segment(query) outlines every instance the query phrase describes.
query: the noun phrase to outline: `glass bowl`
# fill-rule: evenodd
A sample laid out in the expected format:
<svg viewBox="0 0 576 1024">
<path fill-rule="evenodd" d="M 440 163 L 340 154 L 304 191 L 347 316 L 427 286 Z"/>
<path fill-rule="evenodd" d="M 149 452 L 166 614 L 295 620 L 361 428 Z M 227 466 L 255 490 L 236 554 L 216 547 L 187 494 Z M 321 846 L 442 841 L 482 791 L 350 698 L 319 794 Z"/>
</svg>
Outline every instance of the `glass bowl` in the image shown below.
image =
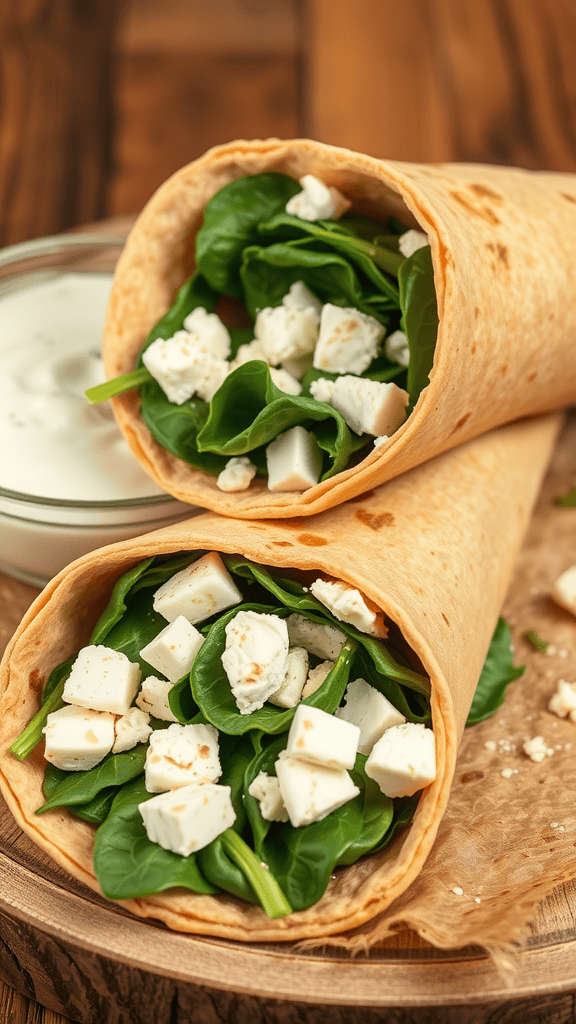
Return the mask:
<svg viewBox="0 0 576 1024">
<path fill-rule="evenodd" d="M 37 239 L 0 250 L 0 529 L 0 570 L 40 587 L 72 560 L 95 548 L 183 520 L 200 511 L 163 493 L 136 462 L 114 420 L 108 403 L 90 407 L 83 390 L 104 379 L 100 355 L 103 320 L 114 269 L 125 239 L 101 234 L 74 233 Z"/>
</svg>

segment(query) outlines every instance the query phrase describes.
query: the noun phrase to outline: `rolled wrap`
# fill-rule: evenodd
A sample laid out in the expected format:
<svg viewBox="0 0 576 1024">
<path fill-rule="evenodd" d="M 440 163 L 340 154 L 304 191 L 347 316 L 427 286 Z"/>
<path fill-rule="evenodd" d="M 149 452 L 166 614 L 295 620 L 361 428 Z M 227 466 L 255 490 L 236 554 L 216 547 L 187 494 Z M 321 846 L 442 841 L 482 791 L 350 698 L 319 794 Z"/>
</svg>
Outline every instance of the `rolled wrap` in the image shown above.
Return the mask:
<svg viewBox="0 0 576 1024">
<path fill-rule="evenodd" d="M 170 454 L 155 441 L 140 416 L 137 390 L 112 400 L 116 418 L 136 458 L 159 485 L 180 500 L 239 518 L 271 518 L 314 514 L 387 481 L 438 454 L 505 422 L 569 405 L 576 400 L 576 302 L 576 175 L 466 164 L 423 165 L 386 161 L 308 140 L 238 142 L 216 147 L 174 174 L 155 193 L 136 221 L 117 266 L 104 332 L 103 355 L 108 378 L 131 371 L 149 331 L 172 303 L 177 290 L 193 269 L 195 234 L 201 225 L 205 205 L 216 192 L 233 179 L 269 171 L 282 172 L 296 179 L 309 172 L 341 190 L 352 202 L 352 210 L 384 220 L 389 214 L 429 234 L 440 323 L 430 381 L 405 424 L 357 464 L 302 492 L 270 493 L 264 479 L 255 479 L 247 491 L 226 494 L 218 489 L 216 479 Z"/>
<path fill-rule="evenodd" d="M 25 832 L 70 873 L 98 892 L 92 865 L 93 828 L 60 809 L 35 818 L 34 812 L 43 802 L 41 786 L 45 764 L 40 747 L 23 763 L 10 754 L 8 747 L 38 709 L 42 685 L 52 668 L 85 644 L 118 576 L 146 557 L 195 548 L 240 554 L 265 565 L 322 573 L 339 578 L 360 589 L 396 624 L 431 680 L 431 701 L 438 767 L 436 780 L 421 796 L 413 821 L 387 848 L 335 873 L 323 898 L 311 908 L 277 920 L 269 920 L 261 910 L 226 895 L 202 896 L 177 891 L 123 902 L 134 914 L 159 918 L 173 929 L 249 941 L 317 939 L 358 927 L 384 912 L 417 875 L 431 848 L 449 796 L 458 747 L 472 699 L 534 501 L 556 437 L 560 416 L 550 415 L 507 426 L 457 448 L 371 493 L 310 520 L 243 522 L 206 513 L 160 531 L 100 549 L 77 560 L 52 580 L 31 607 L 7 648 L 0 672 L 0 690 L 3 713 L 0 723 L 0 787 L 16 819 Z"/>
</svg>

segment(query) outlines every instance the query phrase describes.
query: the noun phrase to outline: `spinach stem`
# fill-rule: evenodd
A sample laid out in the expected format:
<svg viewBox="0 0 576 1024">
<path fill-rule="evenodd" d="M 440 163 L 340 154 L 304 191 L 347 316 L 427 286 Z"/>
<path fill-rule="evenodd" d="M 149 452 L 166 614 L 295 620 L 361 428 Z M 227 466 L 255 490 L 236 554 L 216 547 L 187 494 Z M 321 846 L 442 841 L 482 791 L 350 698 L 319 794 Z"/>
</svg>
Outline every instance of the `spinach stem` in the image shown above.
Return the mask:
<svg viewBox="0 0 576 1024">
<path fill-rule="evenodd" d="M 272 919 L 282 917 L 292 913 L 292 909 L 274 876 L 262 864 L 254 852 L 233 829 L 227 829 L 220 837 L 223 846 L 231 859 L 242 871 L 252 887 L 260 902 L 265 913 Z"/>
<path fill-rule="evenodd" d="M 90 388 L 85 391 L 85 395 L 91 404 L 97 404 L 113 397 L 119 395 L 153 379 L 152 376 L 146 367 L 142 366 L 129 372 Z"/>
<path fill-rule="evenodd" d="M 42 731 L 46 723 L 48 714 L 58 709 L 63 705 L 62 696 L 65 682 L 64 678 L 55 688 L 26 728 L 19 735 L 10 748 L 10 752 L 20 760 L 24 760 L 42 739 Z"/>
<path fill-rule="evenodd" d="M 405 261 L 405 257 L 394 250 L 382 247 L 355 236 L 346 234 L 344 237 L 347 245 L 367 255 L 378 267 L 397 279 L 400 267 Z M 328 241 L 334 243 L 335 232 L 317 228 L 315 234 L 324 237 Z"/>
</svg>

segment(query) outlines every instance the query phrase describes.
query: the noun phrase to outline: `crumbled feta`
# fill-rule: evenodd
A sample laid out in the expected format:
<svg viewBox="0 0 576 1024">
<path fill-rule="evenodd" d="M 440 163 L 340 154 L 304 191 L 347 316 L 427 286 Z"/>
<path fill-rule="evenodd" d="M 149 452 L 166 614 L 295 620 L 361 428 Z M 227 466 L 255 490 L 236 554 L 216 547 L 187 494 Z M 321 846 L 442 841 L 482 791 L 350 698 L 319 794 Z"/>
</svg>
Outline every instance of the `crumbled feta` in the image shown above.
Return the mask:
<svg viewBox="0 0 576 1024">
<path fill-rule="evenodd" d="M 196 307 L 184 320 L 183 326 L 185 330 L 202 342 L 213 355 L 224 360 L 229 357 L 231 350 L 230 334 L 216 313 L 208 313 L 204 307 Z"/>
<path fill-rule="evenodd" d="M 348 374 L 344 374 L 333 381 L 322 378 L 312 382 L 309 390 L 316 400 L 329 403 L 340 413 L 350 428 L 357 434 L 370 434 L 375 436 L 392 435 L 407 418 L 408 393 L 392 382 L 380 382 Z"/>
<path fill-rule="evenodd" d="M 335 662 L 330 660 L 324 660 L 313 668 L 309 670 L 305 684 L 302 691 L 302 699 L 305 700 L 318 690 L 334 666 Z"/>
<path fill-rule="evenodd" d="M 329 659 L 333 662 L 337 659 L 346 640 L 346 635 L 336 627 L 315 622 L 298 613 L 291 613 L 287 619 L 288 634 L 291 646 L 302 646 L 312 655 L 325 659 Z"/>
<path fill-rule="evenodd" d="M 336 717 L 316 707 L 300 704 L 296 709 L 288 734 L 286 752 L 289 757 L 296 757 L 335 769 L 349 769 L 354 767 L 361 730 L 357 726 Z"/>
<path fill-rule="evenodd" d="M 68 705 L 48 715 L 43 731 L 45 738 L 45 759 L 58 768 L 67 771 L 76 771 L 92 769 L 110 752 L 114 743 L 114 716 L 109 713 Z"/>
<path fill-rule="evenodd" d="M 158 729 L 151 734 L 145 762 L 145 784 L 148 792 L 156 793 L 193 784 L 197 785 L 216 782 L 221 774 L 219 755 L 218 732 L 213 726 L 201 724 L 186 725 L 174 724 L 165 729 Z"/>
<path fill-rule="evenodd" d="M 560 718 L 569 717 L 572 721 L 576 721 L 576 683 L 572 684 L 562 679 L 557 682 L 557 689 L 549 701 L 548 709 Z"/>
<path fill-rule="evenodd" d="M 410 796 L 432 783 L 436 775 L 435 744 L 433 732 L 422 724 L 409 722 L 388 728 L 374 746 L 366 761 L 365 768 L 366 774 L 376 781 L 382 792 L 390 798 Z"/>
<path fill-rule="evenodd" d="M 198 385 L 195 392 L 203 401 L 210 402 L 217 391 L 229 373 L 229 363 L 225 360 L 214 359 L 207 365 L 205 374 L 202 380 Z"/>
<path fill-rule="evenodd" d="M 217 479 L 217 485 L 219 489 L 225 492 L 236 492 L 248 489 L 252 480 L 256 474 L 256 466 L 245 456 L 229 458 L 224 468 L 220 473 Z"/>
<path fill-rule="evenodd" d="M 272 381 L 277 388 L 287 394 L 298 396 L 302 391 L 302 386 L 299 380 L 293 377 L 286 369 L 270 366 L 270 374 Z"/>
<path fill-rule="evenodd" d="M 552 597 L 556 603 L 576 616 L 576 565 L 571 567 L 561 574 L 554 584 L 551 593 Z"/>
<path fill-rule="evenodd" d="M 352 205 L 336 188 L 325 185 L 322 181 L 312 174 L 307 174 L 298 180 L 303 190 L 291 198 L 286 205 L 286 213 L 307 221 L 337 219 Z"/>
<path fill-rule="evenodd" d="M 301 381 L 305 374 L 311 370 L 313 365 L 313 358 L 312 353 L 308 353 L 301 356 L 289 358 L 281 362 L 281 368 L 291 375 L 296 381 Z"/>
<path fill-rule="evenodd" d="M 388 631 L 384 623 L 382 614 L 374 606 L 370 607 L 366 600 L 356 588 L 351 587 L 340 581 L 329 581 L 318 577 L 310 586 L 310 592 L 337 618 L 354 626 L 360 631 L 379 638 L 385 638 Z"/>
<path fill-rule="evenodd" d="M 176 682 L 189 672 L 197 654 L 204 641 L 204 637 L 183 615 L 179 615 L 158 633 L 156 637 L 140 651 L 140 656 L 150 665 L 165 676 L 172 683 Z"/>
<path fill-rule="evenodd" d="M 345 704 L 335 712 L 336 716 L 354 724 L 358 726 L 360 730 L 359 752 L 363 754 L 369 754 L 377 741 L 387 729 L 404 723 L 406 719 L 390 702 L 384 695 L 362 678 L 349 682 L 345 695 Z"/>
<path fill-rule="evenodd" d="M 414 229 L 410 229 L 399 237 L 398 244 L 401 254 L 408 258 L 419 249 L 429 244 L 428 236 L 422 232 Z"/>
<path fill-rule="evenodd" d="M 254 329 L 255 337 L 260 344 L 269 363 L 276 366 L 287 359 L 313 352 L 318 338 L 319 328 L 319 318 L 315 308 L 311 306 L 304 309 L 290 308 L 285 305 L 274 307 L 265 307 L 257 313 Z"/>
<path fill-rule="evenodd" d="M 318 482 L 322 468 L 322 454 L 314 434 L 297 424 L 280 435 L 266 446 L 266 457 L 268 476 L 268 489 L 275 492 L 282 491 L 304 491 Z"/>
<path fill-rule="evenodd" d="M 553 749 L 548 747 L 543 736 L 538 735 L 526 740 L 523 744 L 523 751 L 534 763 L 541 763 L 545 757 L 553 755 Z"/>
<path fill-rule="evenodd" d="M 248 343 L 240 345 L 233 360 L 229 363 L 229 372 L 231 372 L 239 366 L 253 360 L 262 361 L 268 363 L 262 344 L 259 340 L 254 339 Z"/>
<path fill-rule="evenodd" d="M 249 794 L 259 802 L 261 815 L 266 821 L 288 821 L 288 815 L 282 799 L 279 782 L 277 778 L 262 771 L 254 778 L 248 789 Z"/>
<path fill-rule="evenodd" d="M 181 405 L 197 392 L 206 393 L 212 386 L 214 374 L 218 374 L 218 368 L 222 369 L 221 364 L 225 363 L 226 373 L 229 365 L 211 353 L 205 344 L 185 331 L 179 331 L 169 339 L 156 339 L 142 354 L 143 363 L 163 390 L 171 402 Z"/>
<path fill-rule="evenodd" d="M 402 330 L 396 330 L 385 339 L 385 352 L 387 357 L 392 361 L 396 362 L 403 367 L 408 367 L 409 364 L 410 354 L 407 336 Z"/>
<path fill-rule="evenodd" d="M 154 609 L 170 622 L 180 615 L 184 615 L 191 623 L 195 624 L 242 601 L 242 593 L 237 587 L 217 552 L 211 552 L 203 556 L 186 568 L 178 572 L 162 585 L 154 594 L 153 603 Z"/>
<path fill-rule="evenodd" d="M 285 678 L 288 664 L 288 632 L 285 620 L 276 615 L 249 611 L 241 611 L 225 626 L 226 646 L 221 659 L 239 710 L 244 715 L 262 707 L 265 701 L 278 690 Z"/>
<path fill-rule="evenodd" d="M 375 438 L 373 443 L 375 448 L 377 448 L 384 444 L 385 442 L 389 440 L 389 436 L 387 435 L 382 435 L 380 436 Z"/>
<path fill-rule="evenodd" d="M 315 311 L 319 320 L 321 314 L 322 304 L 302 281 L 296 281 L 290 287 L 289 292 L 283 296 L 282 303 L 286 308 L 296 310 L 305 310 L 311 308 Z"/>
<path fill-rule="evenodd" d="M 360 374 L 365 371 L 376 356 L 384 333 L 384 328 L 375 318 L 353 308 L 345 308 L 328 303 L 323 306 L 318 339 L 314 353 L 313 364 L 316 369 L 338 373 Z"/>
<path fill-rule="evenodd" d="M 90 645 L 79 651 L 63 689 L 63 700 L 68 703 L 98 711 L 104 711 L 121 715 L 126 714 L 134 699 L 140 680 L 140 668 L 138 664 L 130 662 L 126 655 L 103 645 Z"/>
<path fill-rule="evenodd" d="M 139 743 L 146 743 L 153 729 L 149 723 L 150 719 L 149 715 L 137 707 L 131 707 L 126 714 L 117 718 L 114 725 L 115 739 L 112 752 L 117 753 L 131 749 Z"/>
<path fill-rule="evenodd" d="M 190 785 L 180 788 L 175 792 L 165 792 L 138 805 L 148 839 L 166 849 L 185 857 L 205 847 L 234 823 L 236 816 L 232 803 L 230 787 L 208 783 L 203 785 Z"/>
<path fill-rule="evenodd" d="M 359 790 L 354 784 L 347 770 L 330 768 L 293 757 L 288 757 L 284 751 L 276 762 L 275 767 L 280 786 L 281 795 L 291 823 L 293 827 L 303 826 L 322 819 L 359 794 Z"/>
<path fill-rule="evenodd" d="M 309 661 L 308 652 L 302 647 L 290 647 L 288 653 L 286 675 L 279 688 L 268 698 L 269 702 L 277 706 L 286 708 L 295 707 L 302 697 L 304 687 L 307 677 Z"/>
<path fill-rule="evenodd" d="M 144 712 L 157 719 L 166 721 L 177 722 L 177 718 L 171 710 L 169 702 L 169 694 L 174 684 L 166 679 L 160 679 L 154 676 L 149 676 L 143 680 L 139 693 L 136 698 L 136 706 Z"/>
</svg>

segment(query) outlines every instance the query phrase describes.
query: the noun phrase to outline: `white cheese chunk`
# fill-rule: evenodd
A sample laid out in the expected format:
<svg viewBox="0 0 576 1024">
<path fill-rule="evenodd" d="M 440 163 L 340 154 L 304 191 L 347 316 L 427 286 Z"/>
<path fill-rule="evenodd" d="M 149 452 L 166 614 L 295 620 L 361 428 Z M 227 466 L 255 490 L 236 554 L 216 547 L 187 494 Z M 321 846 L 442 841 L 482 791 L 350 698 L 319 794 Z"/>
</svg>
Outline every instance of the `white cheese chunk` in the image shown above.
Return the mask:
<svg viewBox="0 0 576 1024">
<path fill-rule="evenodd" d="M 319 335 L 314 354 L 313 364 L 316 369 L 337 373 L 360 374 L 366 370 L 378 353 L 381 340 L 384 335 L 384 329 L 377 319 L 353 308 L 346 308 L 327 303 L 322 308 Z"/>
<path fill-rule="evenodd" d="M 270 366 L 270 374 L 272 381 L 278 389 L 287 394 L 298 395 L 302 393 L 302 386 L 299 381 L 289 373 L 286 369 Z"/>
<path fill-rule="evenodd" d="M 126 714 L 117 718 L 114 725 L 115 738 L 112 750 L 114 754 L 131 749 L 139 743 L 146 743 L 153 729 L 149 723 L 150 719 L 149 715 L 137 707 L 131 707 Z"/>
<path fill-rule="evenodd" d="M 428 236 L 424 233 L 415 229 L 409 229 L 400 236 L 398 240 L 399 251 L 407 258 L 411 256 L 417 250 L 429 244 Z"/>
<path fill-rule="evenodd" d="M 281 368 L 290 374 L 296 381 L 301 381 L 305 374 L 311 370 L 313 365 L 313 357 L 311 352 L 298 357 L 292 357 L 282 361 Z"/>
<path fill-rule="evenodd" d="M 288 632 L 285 620 L 276 615 L 249 611 L 240 611 L 225 627 L 226 645 L 221 659 L 240 713 L 247 714 L 262 707 L 265 701 L 278 690 L 286 675 L 288 660 Z"/>
<path fill-rule="evenodd" d="M 565 680 L 560 679 L 557 684 L 557 689 L 549 701 L 548 709 L 560 718 L 569 717 L 572 721 L 576 721 L 576 683 L 572 684 Z"/>
<path fill-rule="evenodd" d="M 337 219 L 348 209 L 351 204 L 336 188 L 325 185 L 322 181 L 312 174 L 308 174 L 299 179 L 302 191 L 291 198 L 286 205 L 286 212 L 307 221 Z"/>
<path fill-rule="evenodd" d="M 330 768 L 347 769 L 354 767 L 360 736 L 360 730 L 358 726 L 338 718 L 318 708 L 300 703 L 296 710 L 289 730 L 286 748 L 287 755 L 320 764 Z"/>
<path fill-rule="evenodd" d="M 286 675 L 281 685 L 268 699 L 274 705 L 286 708 L 295 707 L 300 701 L 307 678 L 309 661 L 308 652 L 302 647 L 291 647 L 288 652 Z"/>
<path fill-rule="evenodd" d="M 289 292 L 285 294 L 281 303 L 289 309 L 304 310 L 311 308 L 315 311 L 319 320 L 322 308 L 322 304 L 302 281 L 296 281 L 290 287 Z"/>
<path fill-rule="evenodd" d="M 405 723 L 406 719 L 390 702 L 384 695 L 362 678 L 349 682 L 345 696 L 345 704 L 335 712 L 336 716 L 358 726 L 360 730 L 359 752 L 363 754 L 369 754 L 377 741 L 388 728 Z"/>
<path fill-rule="evenodd" d="M 228 373 L 228 364 L 212 354 L 204 343 L 186 331 L 179 331 L 169 339 L 157 339 L 143 352 L 142 359 L 144 364 L 163 390 L 170 401 L 178 405 L 182 404 L 197 392 L 207 393 L 213 385 L 215 375 L 223 362 Z"/>
<path fill-rule="evenodd" d="M 291 823 L 293 827 L 303 826 L 322 819 L 358 795 L 359 790 L 354 784 L 347 770 L 330 768 L 300 759 L 281 755 L 275 763 L 275 768 L 279 782 L 281 795 Z"/>
<path fill-rule="evenodd" d="M 139 693 L 136 698 L 136 706 L 144 712 L 157 719 L 166 721 L 177 722 L 177 718 L 171 710 L 169 702 L 169 694 L 174 684 L 166 679 L 160 679 L 154 676 L 149 676 L 143 680 Z"/>
<path fill-rule="evenodd" d="M 556 603 L 576 616 L 576 565 L 569 568 L 564 572 L 560 576 L 555 582 L 551 592 L 552 597 Z"/>
<path fill-rule="evenodd" d="M 269 363 L 273 365 L 277 365 L 289 358 L 313 352 L 318 338 L 319 328 L 319 316 L 312 306 L 304 309 L 290 308 L 285 305 L 275 307 L 265 307 L 257 313 L 254 328 L 255 337 L 260 344 Z"/>
<path fill-rule="evenodd" d="M 404 331 L 396 330 L 386 337 L 385 342 L 385 352 L 387 357 L 392 361 L 396 362 L 401 366 L 408 367 L 410 358 L 408 339 Z"/>
<path fill-rule="evenodd" d="M 199 382 L 195 392 L 203 401 L 210 402 L 221 385 L 229 373 L 229 363 L 225 360 L 215 358 L 208 362 L 206 366 L 204 375 L 201 381 Z"/>
<path fill-rule="evenodd" d="M 318 483 L 322 468 L 322 454 L 314 435 L 301 426 L 297 425 L 281 434 L 266 446 L 266 457 L 268 476 L 268 489 L 275 492 L 284 491 L 303 491 Z"/>
<path fill-rule="evenodd" d="M 204 307 L 196 307 L 184 320 L 184 329 L 204 344 L 213 355 L 221 359 L 225 360 L 229 357 L 231 349 L 230 334 L 216 313 L 208 313 Z"/>
<path fill-rule="evenodd" d="M 179 615 L 158 633 L 156 637 L 140 651 L 140 656 L 150 665 L 165 676 L 170 682 L 176 682 L 189 672 L 197 654 L 204 641 L 204 637 L 183 615 Z"/>
<path fill-rule="evenodd" d="M 207 783 L 203 785 L 190 785 L 180 788 L 175 792 L 165 792 L 138 805 L 148 839 L 166 849 L 185 857 L 205 847 L 235 823 L 236 815 L 232 804 L 230 787 Z"/>
<path fill-rule="evenodd" d="M 346 640 L 346 635 L 336 627 L 328 624 L 317 623 L 298 613 L 291 613 L 287 619 L 287 623 L 290 646 L 302 646 L 311 654 L 323 659 L 328 659 L 334 662 L 338 657 Z"/>
<path fill-rule="evenodd" d="M 154 610 L 171 622 L 181 614 L 194 624 L 200 622 L 215 614 L 223 611 L 242 600 L 242 595 L 217 552 L 211 552 L 203 556 L 186 568 L 178 572 L 162 585 L 154 594 L 153 603 Z"/>
<path fill-rule="evenodd" d="M 409 722 L 389 728 L 375 744 L 366 761 L 365 768 L 366 774 L 377 782 L 378 786 L 385 795 L 391 798 L 410 796 L 432 783 L 436 774 L 435 744 L 433 732 L 422 724 Z"/>
<path fill-rule="evenodd" d="M 277 778 L 261 771 L 254 779 L 250 785 L 248 791 L 251 796 L 258 800 L 262 817 L 269 821 L 288 821 L 288 815 L 282 799 L 279 782 Z"/>
<path fill-rule="evenodd" d="M 225 492 L 236 492 L 248 489 L 252 480 L 256 474 L 256 468 L 247 457 L 241 456 L 229 459 L 217 479 L 217 485 L 219 489 Z"/>
<path fill-rule="evenodd" d="M 45 759 L 58 768 L 67 771 L 79 771 L 94 768 L 110 751 L 114 743 L 114 715 L 69 705 L 47 715 L 48 717 L 43 731 L 45 738 Z"/>
<path fill-rule="evenodd" d="M 354 626 L 360 631 L 376 637 L 382 638 L 386 637 L 388 631 L 384 623 L 382 613 L 378 611 L 374 605 L 371 606 L 358 590 L 340 581 L 330 581 L 319 578 L 311 584 L 309 589 L 313 596 L 332 612 L 335 617 Z"/>
<path fill-rule="evenodd" d="M 238 347 L 235 357 L 229 364 L 229 371 L 231 372 L 239 366 L 254 360 L 268 362 L 261 341 L 254 339 L 248 343 L 243 344 Z"/>
<path fill-rule="evenodd" d="M 187 725 L 173 724 L 167 728 L 154 731 L 150 737 L 145 764 L 145 784 L 148 792 L 156 793 L 193 784 L 199 785 L 216 782 L 221 774 L 219 755 L 218 732 L 213 726 L 201 724 Z"/>
<path fill-rule="evenodd" d="M 134 699 L 140 680 L 140 668 L 138 664 L 130 662 L 126 655 L 103 645 L 92 645 L 81 649 L 74 662 L 69 676 L 65 683 L 63 691 L 63 700 L 68 703 L 98 711 L 105 711 L 121 715 L 126 714 Z"/>
<path fill-rule="evenodd" d="M 535 763 L 540 763 L 544 760 L 546 756 L 551 756 L 553 753 L 553 748 L 549 748 L 543 735 L 538 735 L 526 740 L 523 744 L 523 752 Z"/>
<path fill-rule="evenodd" d="M 305 700 L 318 690 L 336 663 L 330 660 L 326 660 L 321 662 L 309 671 L 305 684 L 302 691 L 302 700 Z"/>
<path fill-rule="evenodd" d="M 350 428 L 357 434 L 370 434 L 375 436 L 392 435 L 407 418 L 407 405 L 409 398 L 408 393 L 392 382 L 381 382 L 346 374 L 333 381 L 321 378 L 311 383 L 310 390 L 313 397 L 319 401 L 328 402 L 340 413 Z"/>
</svg>

